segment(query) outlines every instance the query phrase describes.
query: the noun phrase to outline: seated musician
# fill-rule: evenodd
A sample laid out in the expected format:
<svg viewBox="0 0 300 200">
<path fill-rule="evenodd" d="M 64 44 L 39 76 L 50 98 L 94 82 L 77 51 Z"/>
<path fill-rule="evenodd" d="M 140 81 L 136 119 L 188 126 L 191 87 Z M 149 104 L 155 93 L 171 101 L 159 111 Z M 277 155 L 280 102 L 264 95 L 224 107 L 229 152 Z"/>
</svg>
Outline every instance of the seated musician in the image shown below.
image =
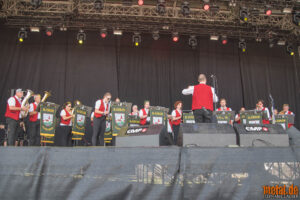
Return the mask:
<svg viewBox="0 0 300 200">
<path fill-rule="evenodd" d="M 240 120 L 240 116 L 241 112 L 244 112 L 245 110 L 245 109 L 243 106 L 240 110 L 239 114 L 236 114 L 235 118 L 235 122 L 239 124 L 241 123 Z"/>
<path fill-rule="evenodd" d="M 225 98 L 221 98 L 220 101 L 220 106 L 217 110 L 216 108 L 216 111 L 232 111 L 232 109 L 226 106 L 226 99 Z"/>
<path fill-rule="evenodd" d="M 289 110 L 289 104 L 283 104 L 283 110 L 278 114 L 285 115 L 295 115 L 293 112 Z M 288 124 L 288 128 L 289 128 L 294 125 L 292 124 Z"/>
<path fill-rule="evenodd" d="M 262 112 L 266 113 L 267 117 L 262 119 L 264 125 L 265 124 L 270 124 L 270 113 L 268 108 L 266 107 L 264 107 L 264 101 L 262 100 L 258 100 L 257 104 L 256 105 L 256 110 L 259 111 L 264 111 Z"/>
<path fill-rule="evenodd" d="M 121 102 L 120 98 L 117 97 L 115 100 L 115 103 L 120 103 Z"/>
<path fill-rule="evenodd" d="M 72 134 L 71 136 L 72 126 L 72 118 L 75 116 L 72 114 L 71 107 L 72 106 L 71 102 L 66 102 L 63 106 L 63 108 L 60 113 L 60 126 L 58 127 L 57 132 L 55 135 L 55 145 L 58 146 L 68 146 L 71 144 L 71 140 Z"/>
<path fill-rule="evenodd" d="M 149 100 L 145 100 L 144 103 L 144 108 L 139 111 L 140 123 L 140 125 L 145 125 L 150 123 L 150 118 L 149 114 L 150 102 Z"/>
<path fill-rule="evenodd" d="M 132 108 L 132 112 L 129 114 L 132 116 L 138 116 L 139 115 L 138 106 L 137 105 L 133 105 Z"/>
</svg>

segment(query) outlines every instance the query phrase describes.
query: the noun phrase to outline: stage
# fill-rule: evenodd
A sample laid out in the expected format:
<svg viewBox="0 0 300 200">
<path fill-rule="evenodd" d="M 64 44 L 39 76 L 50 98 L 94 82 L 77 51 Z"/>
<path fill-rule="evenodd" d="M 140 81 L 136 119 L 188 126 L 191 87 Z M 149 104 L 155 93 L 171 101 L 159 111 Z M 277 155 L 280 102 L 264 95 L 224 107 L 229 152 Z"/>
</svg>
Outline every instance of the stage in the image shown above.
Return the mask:
<svg viewBox="0 0 300 200">
<path fill-rule="evenodd" d="M 170 146 L 172 147 L 146 148 L 89 147 L 75 148 L 40 147 L 29 147 L 19 148 L 9 147 L 0 149 L 0 155 L 1 159 L 0 166 L 1 175 L 0 180 L 0 187 L 1 199 L 115 199 L 250 199 L 264 199 L 264 193 L 263 186 L 288 185 L 300 186 L 300 147 L 291 147 L 281 148 L 275 147 L 253 148 L 220 148 L 180 147 Z"/>
</svg>

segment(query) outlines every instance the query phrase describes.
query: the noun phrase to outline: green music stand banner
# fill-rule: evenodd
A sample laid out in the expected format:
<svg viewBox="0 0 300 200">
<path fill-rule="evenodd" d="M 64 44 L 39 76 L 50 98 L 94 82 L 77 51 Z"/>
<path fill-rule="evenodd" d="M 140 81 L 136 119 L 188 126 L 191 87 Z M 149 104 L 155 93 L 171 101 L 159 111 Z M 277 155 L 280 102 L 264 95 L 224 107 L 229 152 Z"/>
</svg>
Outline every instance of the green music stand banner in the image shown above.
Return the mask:
<svg viewBox="0 0 300 200">
<path fill-rule="evenodd" d="M 262 112 L 250 111 L 244 111 L 244 112 L 240 114 L 242 124 L 247 125 L 262 124 Z"/>
<path fill-rule="evenodd" d="M 74 107 L 74 113 L 73 113 L 75 117 L 74 117 L 72 129 L 72 140 L 82 140 L 82 136 L 86 135 L 85 134 L 85 125 L 87 113 L 87 110 L 83 107 L 85 106 L 79 105 Z"/>
<path fill-rule="evenodd" d="M 56 126 L 57 121 L 56 116 L 56 112 L 59 106 L 59 105 L 52 103 L 47 103 L 49 102 L 45 103 L 41 103 L 40 110 L 40 116 L 41 114 L 40 123 L 40 128 L 41 142 L 44 143 L 54 143 L 54 139 Z"/>
<path fill-rule="evenodd" d="M 131 116 L 130 114 L 128 117 L 128 126 L 130 127 L 135 126 L 139 126 L 140 124 L 140 117 L 135 115 Z"/>
<path fill-rule="evenodd" d="M 235 121 L 234 120 L 234 111 L 214 111 L 213 113 L 216 117 L 218 125 L 219 124 L 232 124 L 231 122 Z"/>
<path fill-rule="evenodd" d="M 150 123 L 151 125 L 155 125 L 159 124 L 168 125 L 166 124 L 167 122 L 167 114 L 169 109 L 167 108 L 156 106 L 150 107 L 150 111 L 149 109 L 150 115 Z"/>
<path fill-rule="evenodd" d="M 190 123 L 194 124 L 195 122 L 194 116 L 192 112 L 188 113 L 183 113 L 183 123 Z"/>
<path fill-rule="evenodd" d="M 111 143 L 113 135 L 112 134 L 112 125 L 111 121 L 112 121 L 111 117 L 107 117 L 106 120 L 106 127 L 104 135 L 104 142 L 107 143 Z"/>
<path fill-rule="evenodd" d="M 120 102 L 122 103 L 113 103 L 111 106 L 112 121 L 111 122 L 112 132 L 112 136 L 117 136 L 119 132 L 122 128 L 128 124 L 128 114 L 130 110 L 131 109 L 127 109 L 130 108 L 132 104 L 130 103 L 124 102 Z"/>
<path fill-rule="evenodd" d="M 275 122 L 276 124 L 280 124 L 283 128 L 285 130 L 287 130 L 288 126 L 288 117 L 285 115 L 276 115 L 275 118 Z"/>
</svg>

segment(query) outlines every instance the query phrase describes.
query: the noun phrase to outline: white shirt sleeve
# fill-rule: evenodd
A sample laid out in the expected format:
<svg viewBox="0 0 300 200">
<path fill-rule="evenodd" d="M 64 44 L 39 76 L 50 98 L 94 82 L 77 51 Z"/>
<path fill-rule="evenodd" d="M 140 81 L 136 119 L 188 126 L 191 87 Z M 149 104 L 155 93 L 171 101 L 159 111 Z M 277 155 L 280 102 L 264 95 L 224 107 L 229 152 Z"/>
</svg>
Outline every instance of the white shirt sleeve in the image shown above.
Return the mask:
<svg viewBox="0 0 300 200">
<path fill-rule="evenodd" d="M 218 102 L 218 97 L 215 93 L 215 89 L 212 87 L 211 86 L 213 97 L 213 102 Z"/>
<path fill-rule="evenodd" d="M 30 105 L 29 112 L 33 112 L 34 111 L 34 107 L 32 103 Z"/>
<path fill-rule="evenodd" d="M 176 117 L 176 111 L 174 109 L 171 114 L 173 116 L 171 117 Z"/>
<path fill-rule="evenodd" d="M 10 97 L 7 102 L 9 106 L 15 106 L 16 105 L 15 98 L 14 97 Z"/>
<path fill-rule="evenodd" d="M 94 112 L 92 112 L 91 117 L 92 119 L 94 116 Z"/>
<path fill-rule="evenodd" d="M 64 109 L 62 111 L 61 109 L 60 115 L 61 117 L 66 116 L 66 113 Z"/>
<path fill-rule="evenodd" d="M 267 118 L 270 119 L 270 113 L 268 108 L 265 108 L 265 109 L 267 113 Z"/>
<path fill-rule="evenodd" d="M 232 111 L 231 107 L 230 109 L 229 107 L 229 111 Z"/>
<path fill-rule="evenodd" d="M 95 109 L 99 109 L 101 104 L 101 101 L 99 100 L 97 100 L 95 104 Z"/>
<path fill-rule="evenodd" d="M 194 86 L 192 86 L 186 89 L 183 89 L 182 92 L 183 95 L 193 95 L 194 90 Z"/>
<path fill-rule="evenodd" d="M 143 111 L 141 109 L 139 112 L 139 117 L 142 117 L 143 115 Z"/>
</svg>

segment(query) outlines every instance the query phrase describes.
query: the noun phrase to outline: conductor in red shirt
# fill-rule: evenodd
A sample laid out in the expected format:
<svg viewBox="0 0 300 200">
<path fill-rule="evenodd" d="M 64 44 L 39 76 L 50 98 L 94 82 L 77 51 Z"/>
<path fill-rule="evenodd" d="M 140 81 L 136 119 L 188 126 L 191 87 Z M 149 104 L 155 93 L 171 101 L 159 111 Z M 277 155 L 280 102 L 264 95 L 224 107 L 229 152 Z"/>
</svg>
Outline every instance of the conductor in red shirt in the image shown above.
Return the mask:
<svg viewBox="0 0 300 200">
<path fill-rule="evenodd" d="M 199 84 L 194 86 L 190 86 L 182 91 L 183 96 L 184 95 L 193 95 L 192 100 L 192 109 L 196 123 L 210 123 L 211 121 L 213 108 L 213 104 L 214 102 L 218 102 L 218 98 L 213 87 L 206 85 L 207 81 L 206 77 L 203 73 L 198 76 L 198 80 Z"/>
</svg>

